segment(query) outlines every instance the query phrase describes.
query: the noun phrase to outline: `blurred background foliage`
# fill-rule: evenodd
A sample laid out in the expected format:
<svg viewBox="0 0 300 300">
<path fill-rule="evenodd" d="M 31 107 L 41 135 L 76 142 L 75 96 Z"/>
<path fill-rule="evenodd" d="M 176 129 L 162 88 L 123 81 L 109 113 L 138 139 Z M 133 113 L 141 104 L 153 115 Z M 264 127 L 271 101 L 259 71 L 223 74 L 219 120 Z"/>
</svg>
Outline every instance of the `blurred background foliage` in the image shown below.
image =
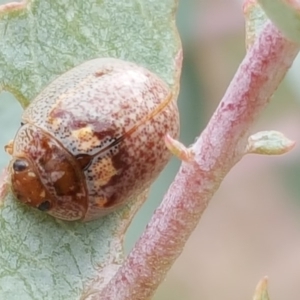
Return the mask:
<svg viewBox="0 0 300 300">
<path fill-rule="evenodd" d="M 280 157 L 265 157 L 254 155 L 247 156 L 231 171 L 214 197 L 182 253 L 156 294 L 155 300 L 176 299 L 194 300 L 198 299 L 213 300 L 221 299 L 226 300 L 250 299 L 257 283 L 262 276 L 268 275 L 270 279 L 270 299 L 300 299 L 299 279 L 300 275 L 300 200 L 300 161 L 300 147 L 298 146 L 290 153 Z M 183 43 L 184 58 L 179 105 L 181 116 L 181 141 L 188 145 L 200 134 L 219 102 L 245 53 L 244 40 L 244 25 L 241 0 L 180 0 L 177 22 Z M 292 69 L 255 126 L 252 131 L 272 129 L 281 131 L 296 141 L 300 140 L 299 122 L 300 112 L 299 104 L 300 92 L 298 71 L 300 67 L 300 59 Z M 149 198 L 137 215 L 128 231 L 125 247 L 127 252 L 131 249 L 148 222 L 178 170 L 179 162 L 174 157 L 170 163 L 153 186 Z M 2 148 L 12 138 L 19 126 L 22 109 L 11 94 L 3 92 L 0 97 L 0 145 L 0 167 L 7 165 L 9 158 Z M 0 1 L 4 3 L 12 1 Z"/>
</svg>

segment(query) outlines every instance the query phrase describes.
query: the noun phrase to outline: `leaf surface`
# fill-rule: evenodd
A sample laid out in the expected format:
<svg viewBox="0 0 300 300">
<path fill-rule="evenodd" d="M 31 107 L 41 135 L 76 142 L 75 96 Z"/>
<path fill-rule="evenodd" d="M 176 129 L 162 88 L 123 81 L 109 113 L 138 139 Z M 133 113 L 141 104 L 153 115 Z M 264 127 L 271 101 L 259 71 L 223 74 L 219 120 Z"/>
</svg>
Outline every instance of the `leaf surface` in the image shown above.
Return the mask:
<svg viewBox="0 0 300 300">
<path fill-rule="evenodd" d="M 52 80 L 69 69 L 87 60 L 98 57 L 114 57 L 134 62 L 151 70 L 167 82 L 174 91 L 178 90 L 180 67 L 181 46 L 175 25 L 176 0 L 85 0 L 28 0 L 27 2 L 15 3 L 0 7 L 0 85 L 2 89 L 12 92 L 24 107 Z M 0 299 L 40 299 L 79 299 L 87 287 L 97 276 L 102 276 L 104 284 L 111 277 L 123 259 L 123 240 L 124 234 L 135 212 L 145 199 L 144 193 L 137 201 L 133 201 L 121 209 L 102 219 L 87 223 L 71 223 L 60 221 L 20 204 L 10 195 L 6 197 L 0 212 Z M 1 195 L 3 190 L 8 186 L 2 186 Z"/>
</svg>

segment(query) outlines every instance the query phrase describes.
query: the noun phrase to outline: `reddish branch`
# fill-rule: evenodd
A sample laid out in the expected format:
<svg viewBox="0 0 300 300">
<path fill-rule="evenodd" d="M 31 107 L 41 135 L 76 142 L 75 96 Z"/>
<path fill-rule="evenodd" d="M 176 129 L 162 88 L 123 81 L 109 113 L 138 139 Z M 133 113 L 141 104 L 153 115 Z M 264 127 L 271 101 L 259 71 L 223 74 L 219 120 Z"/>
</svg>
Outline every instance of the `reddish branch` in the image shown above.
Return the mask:
<svg viewBox="0 0 300 300">
<path fill-rule="evenodd" d="M 291 65 L 299 50 L 299 46 L 285 39 L 272 24 L 268 23 L 254 44 L 248 51 L 220 104 L 203 133 L 194 145 L 195 161 L 189 164 L 183 163 L 173 183 L 166 194 L 162 203 L 153 216 L 147 228 L 124 263 L 100 295 L 92 297 L 95 299 L 149 299 L 153 294 L 178 256 L 180 255 L 187 240 L 199 221 L 212 196 L 219 186 L 223 178 L 228 172 L 243 156 L 249 130 L 261 111 L 266 105 Z"/>
</svg>

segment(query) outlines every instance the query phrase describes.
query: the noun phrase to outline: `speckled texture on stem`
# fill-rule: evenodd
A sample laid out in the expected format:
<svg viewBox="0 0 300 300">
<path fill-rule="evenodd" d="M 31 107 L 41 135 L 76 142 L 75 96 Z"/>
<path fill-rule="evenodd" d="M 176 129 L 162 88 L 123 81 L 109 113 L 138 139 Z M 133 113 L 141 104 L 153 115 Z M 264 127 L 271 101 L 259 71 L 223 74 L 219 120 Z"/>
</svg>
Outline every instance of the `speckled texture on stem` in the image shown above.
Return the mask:
<svg viewBox="0 0 300 300">
<path fill-rule="evenodd" d="M 299 46 L 286 40 L 272 24 L 268 23 L 255 43 L 249 50 L 226 92 L 220 104 L 203 133 L 193 146 L 195 153 L 195 161 L 189 164 L 184 163 L 160 206 L 156 211 L 144 233 L 128 257 L 124 264 L 100 295 L 95 295 L 87 299 L 116 299 L 120 300 L 131 299 L 149 299 L 163 279 L 173 263 L 182 251 L 186 241 L 197 224 L 210 199 L 219 186 L 224 176 L 242 157 L 247 140 L 247 132 L 253 123 L 267 103 L 293 61 L 299 50 Z"/>
</svg>

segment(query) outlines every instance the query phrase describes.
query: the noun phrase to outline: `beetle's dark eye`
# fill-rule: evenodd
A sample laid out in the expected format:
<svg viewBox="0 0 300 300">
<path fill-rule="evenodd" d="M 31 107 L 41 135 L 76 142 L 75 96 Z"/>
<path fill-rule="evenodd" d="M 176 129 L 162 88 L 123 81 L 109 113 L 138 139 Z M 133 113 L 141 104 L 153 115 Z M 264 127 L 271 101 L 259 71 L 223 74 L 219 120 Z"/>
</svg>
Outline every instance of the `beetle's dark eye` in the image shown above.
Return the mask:
<svg viewBox="0 0 300 300">
<path fill-rule="evenodd" d="M 27 169 L 28 167 L 28 162 L 26 160 L 18 159 L 16 160 L 15 160 L 12 167 L 13 167 L 13 170 L 17 172 L 21 172 Z"/>
<path fill-rule="evenodd" d="M 49 201 L 47 200 L 43 202 L 37 207 L 40 211 L 47 211 L 49 210 L 51 205 Z"/>
</svg>

